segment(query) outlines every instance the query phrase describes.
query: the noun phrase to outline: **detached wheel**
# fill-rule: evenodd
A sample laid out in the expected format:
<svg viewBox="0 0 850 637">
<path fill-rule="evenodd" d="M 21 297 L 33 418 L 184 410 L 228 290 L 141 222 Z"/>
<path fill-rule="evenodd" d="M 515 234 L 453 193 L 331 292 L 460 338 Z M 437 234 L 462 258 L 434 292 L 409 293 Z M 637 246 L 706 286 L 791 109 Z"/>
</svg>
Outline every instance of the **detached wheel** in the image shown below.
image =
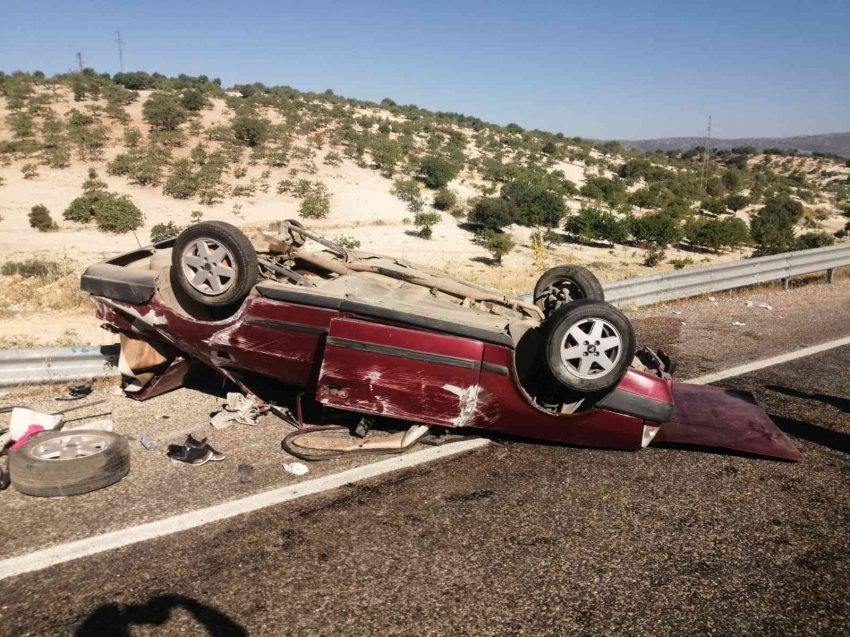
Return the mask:
<svg viewBox="0 0 850 637">
<path fill-rule="evenodd" d="M 10 452 L 9 471 L 12 485 L 20 492 L 32 496 L 51 497 L 79 495 L 100 489 L 118 482 L 128 473 L 130 466 L 130 451 L 127 439 L 113 432 L 77 430 L 69 432 L 47 432 L 35 436 L 18 449 Z"/>
<path fill-rule="evenodd" d="M 603 302 L 583 299 L 568 304 L 555 311 L 546 322 L 547 332 L 544 341 L 544 350 L 548 367 L 555 378 L 568 389 L 589 393 L 609 389 L 618 383 L 629 367 L 635 354 L 636 342 L 632 326 L 626 316 L 616 308 Z"/>
<path fill-rule="evenodd" d="M 194 224 L 182 232 L 176 240 L 172 254 L 172 267 L 177 276 L 177 282 L 183 292 L 200 304 L 211 307 L 223 307 L 237 304 L 246 297 L 256 282 L 258 270 L 256 251 L 246 236 L 236 226 L 220 221 L 212 221 Z"/>
<path fill-rule="evenodd" d="M 582 299 L 588 299 L 596 301 L 604 301 L 604 292 L 600 283 L 593 273 L 585 268 L 575 265 L 561 265 L 550 269 L 542 275 L 535 286 L 533 298 L 536 306 L 543 310 L 547 317 L 561 307 L 572 301 Z"/>
</svg>

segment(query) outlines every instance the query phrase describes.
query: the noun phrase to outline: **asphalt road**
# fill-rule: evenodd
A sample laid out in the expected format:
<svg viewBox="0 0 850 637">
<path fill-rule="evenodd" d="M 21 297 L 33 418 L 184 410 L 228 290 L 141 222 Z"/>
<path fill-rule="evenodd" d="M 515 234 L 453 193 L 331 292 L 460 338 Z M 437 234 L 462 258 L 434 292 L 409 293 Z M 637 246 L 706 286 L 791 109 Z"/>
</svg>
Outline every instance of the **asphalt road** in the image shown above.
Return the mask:
<svg viewBox="0 0 850 637">
<path fill-rule="evenodd" d="M 637 453 L 600 451 L 514 441 L 402 473 L 0 582 L 0 635 L 391 635 L 614 634 L 637 635 L 728 634 L 845 634 L 850 617 L 850 399 L 849 348 L 840 348 L 722 382 L 725 386 L 749 390 L 807 458 L 796 464 L 691 450 L 652 448 Z M 744 298 L 676 305 L 634 317 L 641 340 L 685 352 L 682 376 L 692 376 L 850 334 L 847 306 L 850 286 L 843 285 L 824 295 L 822 285 L 768 298 L 774 310 L 746 307 Z M 18 552 L 34 546 L 29 534 L 49 543 L 68 533 L 80 535 L 189 506 L 199 498 L 238 498 L 237 488 L 261 490 L 280 482 L 279 455 L 259 472 L 258 484 L 233 487 L 233 476 L 221 467 L 216 479 L 191 472 L 164 493 L 146 488 L 157 483 L 155 464 L 141 472 L 131 500 L 81 503 L 77 524 L 69 500 L 20 500 L 8 491 L 0 495 L 0 536 Z M 147 403 L 146 410 L 162 409 L 183 427 L 195 426 L 217 398 L 187 391 Z M 278 432 L 268 424 L 237 455 L 254 458 Z M 732 331 L 733 320 L 748 324 Z"/>
</svg>

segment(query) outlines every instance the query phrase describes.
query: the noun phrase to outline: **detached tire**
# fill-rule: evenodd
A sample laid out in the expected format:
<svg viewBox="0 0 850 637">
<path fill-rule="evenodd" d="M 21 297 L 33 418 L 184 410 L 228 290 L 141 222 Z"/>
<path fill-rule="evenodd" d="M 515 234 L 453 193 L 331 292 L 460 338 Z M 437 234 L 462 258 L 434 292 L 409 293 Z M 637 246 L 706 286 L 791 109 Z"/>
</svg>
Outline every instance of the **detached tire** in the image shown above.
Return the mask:
<svg viewBox="0 0 850 637">
<path fill-rule="evenodd" d="M 256 282 L 258 270 L 256 250 L 246 236 L 236 226 L 220 221 L 209 221 L 195 224 L 186 229 L 177 238 L 172 253 L 172 267 L 181 290 L 193 300 L 208 307 L 225 307 L 238 304 L 247 296 Z"/>
<path fill-rule="evenodd" d="M 604 292 L 601 284 L 594 274 L 585 268 L 575 265 L 561 265 L 550 269 L 542 275 L 535 286 L 533 296 L 534 303 L 548 316 L 561 307 L 572 301 L 583 299 L 598 301 L 604 301 Z"/>
<path fill-rule="evenodd" d="M 588 299 L 582 299 L 570 303 L 555 311 L 547 320 L 543 349 L 548 367 L 554 377 L 568 389 L 588 393 L 609 389 L 618 383 L 632 363 L 636 347 L 636 341 L 632 327 L 627 317 L 616 308 L 608 304 Z"/>
<path fill-rule="evenodd" d="M 120 481 L 130 470 L 130 451 L 127 439 L 113 432 L 75 430 L 66 432 L 49 432 L 36 435 L 20 448 L 9 453 L 9 471 L 12 485 L 20 492 L 30 496 L 51 497 L 79 495 L 101 489 Z"/>
</svg>

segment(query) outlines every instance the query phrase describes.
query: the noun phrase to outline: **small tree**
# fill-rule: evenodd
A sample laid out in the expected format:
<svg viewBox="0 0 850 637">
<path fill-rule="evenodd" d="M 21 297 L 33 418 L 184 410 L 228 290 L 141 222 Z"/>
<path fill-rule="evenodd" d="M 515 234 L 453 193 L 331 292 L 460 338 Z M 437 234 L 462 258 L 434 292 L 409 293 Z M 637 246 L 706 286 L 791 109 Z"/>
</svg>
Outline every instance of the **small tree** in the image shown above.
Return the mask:
<svg viewBox="0 0 850 637">
<path fill-rule="evenodd" d="M 468 218 L 469 222 L 480 226 L 486 230 L 499 230 L 515 222 L 518 212 L 515 204 L 502 198 L 492 197 L 485 197 L 478 200 Z"/>
<path fill-rule="evenodd" d="M 88 171 L 88 179 L 84 182 L 82 187 L 84 192 L 88 194 L 100 191 L 105 191 L 108 186 L 105 182 L 99 179 L 98 174 L 95 168 L 90 167 Z"/>
<path fill-rule="evenodd" d="M 502 257 L 510 253 L 516 245 L 516 242 L 510 233 L 490 231 L 486 233 L 483 239 L 483 247 L 491 254 L 493 259 L 498 265 L 502 265 Z"/>
<path fill-rule="evenodd" d="M 526 180 L 516 179 L 503 187 L 501 197 L 513 203 L 517 209 L 517 222 L 525 226 L 533 227 L 544 226 L 550 228 L 558 226 L 566 211 L 566 207 L 562 196 L 549 190 L 543 185 Z"/>
<path fill-rule="evenodd" d="M 28 216 L 30 227 L 37 229 L 40 232 L 49 232 L 57 230 L 59 228 L 53 220 L 47 207 L 41 204 L 33 206 Z"/>
<path fill-rule="evenodd" d="M 163 187 L 163 194 L 179 199 L 187 199 L 194 196 L 197 192 L 199 187 L 198 177 L 192 172 L 190 160 L 183 158 L 174 163 L 170 174 Z"/>
<path fill-rule="evenodd" d="M 833 245 L 836 242 L 834 236 L 824 232 L 811 232 L 800 235 L 796 240 L 794 247 L 795 250 L 804 250 L 824 247 Z"/>
<path fill-rule="evenodd" d="M 716 215 L 724 215 L 727 211 L 724 201 L 718 198 L 707 198 L 701 202 L 701 208 L 706 211 Z"/>
<path fill-rule="evenodd" d="M 177 130 L 188 118 L 188 113 L 177 96 L 169 93 L 154 93 L 143 105 L 143 116 L 153 129 L 165 131 Z"/>
<path fill-rule="evenodd" d="M 455 207 L 458 199 L 455 193 L 444 187 L 439 190 L 435 195 L 433 204 L 435 208 L 439 210 L 448 211 Z"/>
<path fill-rule="evenodd" d="M 330 199 L 329 195 L 323 193 L 311 192 L 304 197 L 299 209 L 299 213 L 303 218 L 314 219 L 322 219 L 328 216 L 330 209 Z"/>
<path fill-rule="evenodd" d="M 248 147 L 254 147 L 262 145 L 270 136 L 271 132 L 271 127 L 269 122 L 262 118 L 250 115 L 237 115 L 232 122 L 232 128 L 234 137 Z"/>
<path fill-rule="evenodd" d="M 185 109 L 192 112 L 198 112 L 211 104 L 202 91 L 192 88 L 184 90 L 180 97 L 180 102 Z"/>
<path fill-rule="evenodd" d="M 28 180 L 34 178 L 38 176 L 38 169 L 35 163 L 27 163 L 22 166 L 21 169 L 24 179 Z"/>
<path fill-rule="evenodd" d="M 150 234 L 150 239 L 151 243 L 157 243 L 175 237 L 181 233 L 182 229 L 171 221 L 168 222 L 155 224 L 151 229 Z"/>
<path fill-rule="evenodd" d="M 132 202 L 128 196 L 111 193 L 103 193 L 95 209 L 95 221 L 99 231 L 110 233 L 121 234 L 140 228 L 144 221 L 144 217 L 140 210 Z"/>
<path fill-rule="evenodd" d="M 734 194 L 727 197 L 724 202 L 726 207 L 734 212 L 738 212 L 750 204 L 750 200 L 747 196 L 739 194 Z"/>
<path fill-rule="evenodd" d="M 125 129 L 123 138 L 125 145 L 129 148 L 136 148 L 139 144 L 142 138 L 142 133 L 138 128 L 130 127 Z"/>
<path fill-rule="evenodd" d="M 26 113 L 20 112 L 10 115 L 7 119 L 10 127 L 15 137 L 20 138 L 25 138 L 32 137 L 34 133 L 33 117 Z"/>
<path fill-rule="evenodd" d="M 414 225 L 419 228 L 419 236 L 426 239 L 430 239 L 432 235 L 432 226 L 440 222 L 442 218 L 438 213 L 432 212 L 417 212 L 414 217 Z"/>
<path fill-rule="evenodd" d="M 460 166 L 440 156 L 430 156 L 422 159 L 419 168 L 419 173 L 426 185 L 430 188 L 437 189 L 445 187 L 456 176 L 460 170 Z"/>
<path fill-rule="evenodd" d="M 682 227 L 676 219 L 664 213 L 654 213 L 639 217 L 632 218 L 631 229 L 632 234 L 637 241 L 651 243 L 662 249 L 671 244 L 680 241 L 683 235 Z"/>
</svg>

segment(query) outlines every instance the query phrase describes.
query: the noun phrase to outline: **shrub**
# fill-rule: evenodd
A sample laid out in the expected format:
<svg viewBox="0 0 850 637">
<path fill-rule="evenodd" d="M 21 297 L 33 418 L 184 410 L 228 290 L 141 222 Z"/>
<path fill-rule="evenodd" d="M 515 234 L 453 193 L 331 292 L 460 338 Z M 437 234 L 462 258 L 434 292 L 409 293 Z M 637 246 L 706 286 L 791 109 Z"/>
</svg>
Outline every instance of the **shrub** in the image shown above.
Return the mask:
<svg viewBox="0 0 850 637">
<path fill-rule="evenodd" d="M 548 190 L 545 186 L 527 181 L 518 179 L 509 183 L 502 188 L 501 197 L 513 203 L 517 209 L 517 221 L 524 226 L 545 226 L 550 228 L 558 225 L 567 210 L 562 196 Z"/>
<path fill-rule="evenodd" d="M 707 198 L 701 202 L 701 209 L 716 215 L 724 215 L 727 211 L 724 201 L 718 198 Z"/>
<path fill-rule="evenodd" d="M 373 142 L 371 146 L 371 151 L 373 162 L 385 175 L 391 176 L 395 171 L 395 165 L 402 159 L 403 155 L 400 144 L 394 140 L 382 137 L 377 137 Z"/>
<path fill-rule="evenodd" d="M 163 194 L 179 199 L 187 199 L 194 196 L 197 192 L 199 186 L 197 177 L 192 172 L 190 161 L 187 159 L 181 159 L 174 164 L 163 188 Z"/>
<path fill-rule="evenodd" d="M 142 136 L 141 132 L 138 128 L 130 127 L 125 129 L 123 137 L 125 145 L 129 148 L 136 148 L 139 144 L 141 140 Z"/>
<path fill-rule="evenodd" d="M 794 250 L 803 250 L 824 247 L 833 245 L 835 242 L 835 238 L 830 234 L 823 232 L 808 232 L 797 237 L 794 246 Z"/>
<path fill-rule="evenodd" d="M 431 212 L 417 212 L 414 217 L 414 225 L 418 228 L 420 228 L 419 233 L 422 238 L 430 239 L 432 232 L 432 226 L 440 222 L 442 218 L 439 213 Z"/>
<path fill-rule="evenodd" d="M 654 267 L 663 261 L 666 255 L 666 254 L 663 248 L 655 247 L 651 247 L 646 253 L 644 260 L 644 265 L 647 267 Z"/>
<path fill-rule="evenodd" d="M 803 207 L 801 203 L 793 200 L 787 195 L 779 195 L 768 198 L 765 204 L 751 220 L 751 233 L 756 246 L 754 256 L 765 256 L 795 250 L 796 240 L 794 234 L 794 225 L 803 215 Z"/>
<path fill-rule="evenodd" d="M 514 238 L 508 233 L 492 231 L 485 232 L 482 242 L 483 247 L 490 253 L 493 259 L 500 265 L 502 264 L 502 257 L 510 253 L 516 245 Z"/>
<path fill-rule="evenodd" d="M 682 240 L 683 232 L 680 223 L 667 213 L 653 213 L 639 217 L 634 217 L 631 222 L 631 233 L 637 241 L 652 243 L 662 248 Z"/>
<path fill-rule="evenodd" d="M 198 112 L 207 106 L 211 106 L 211 102 L 206 97 L 204 93 L 197 89 L 189 88 L 184 90 L 180 97 L 180 102 L 185 109 L 192 112 Z"/>
<path fill-rule="evenodd" d="M 582 207 L 579 212 L 569 217 L 564 227 L 566 231 L 584 242 L 597 240 L 613 243 L 623 243 L 627 241 L 630 233 L 628 221 L 619 219 L 611 213 L 597 208 Z"/>
<path fill-rule="evenodd" d="M 749 230 L 745 222 L 735 218 L 728 218 L 723 220 L 713 219 L 693 219 L 685 226 L 685 236 L 692 246 L 708 249 L 718 253 L 724 248 L 736 249 L 750 240 Z"/>
<path fill-rule="evenodd" d="M 182 230 L 179 226 L 170 221 L 166 223 L 158 223 L 151 228 L 150 235 L 150 239 L 151 243 L 157 243 L 178 236 Z"/>
<path fill-rule="evenodd" d="M 322 219 L 328 216 L 330 209 L 330 199 L 329 195 L 315 192 L 311 192 L 305 196 L 299 209 L 299 213 L 303 218 L 312 219 Z"/>
<path fill-rule="evenodd" d="M 143 117 L 153 129 L 167 131 L 177 130 L 188 118 L 188 113 L 176 95 L 165 93 L 155 93 L 143 104 Z"/>
<path fill-rule="evenodd" d="M 154 131 L 149 134 L 148 139 L 151 144 L 157 144 L 168 147 L 183 147 L 187 139 L 181 130 L 174 130 L 172 131 Z"/>
<path fill-rule="evenodd" d="M 33 121 L 31 116 L 26 113 L 16 113 L 11 115 L 7 118 L 10 127 L 15 137 L 20 138 L 25 138 L 32 137 L 34 133 Z"/>
<path fill-rule="evenodd" d="M 88 177 L 82 186 L 84 193 L 89 194 L 99 191 L 105 191 L 108 186 L 106 183 L 98 178 L 98 174 L 95 168 L 89 168 L 88 173 Z"/>
<path fill-rule="evenodd" d="M 750 204 L 750 200 L 747 196 L 739 194 L 728 195 L 724 202 L 726 207 L 727 208 L 735 212 L 741 210 Z"/>
<path fill-rule="evenodd" d="M 518 212 L 515 204 L 502 198 L 489 197 L 479 198 L 468 217 L 468 221 L 481 227 L 486 230 L 499 230 L 515 222 Z"/>
<path fill-rule="evenodd" d="M 435 189 L 443 188 L 457 175 L 460 170 L 461 166 L 442 157 L 436 156 L 429 156 L 422 159 L 419 166 L 419 174 L 427 187 Z"/>
<path fill-rule="evenodd" d="M 334 243 L 345 249 L 355 249 L 361 247 L 361 242 L 358 240 L 348 236 L 339 236 L 334 239 Z"/>
<path fill-rule="evenodd" d="M 22 166 L 21 171 L 23 175 L 24 179 L 32 179 L 38 176 L 38 169 L 36 165 L 32 163 L 27 163 Z"/>
<path fill-rule="evenodd" d="M 342 161 L 342 157 L 337 153 L 333 151 L 331 151 L 326 154 L 323 164 L 337 167 L 341 165 Z"/>
<path fill-rule="evenodd" d="M 53 220 L 47 207 L 41 204 L 33 206 L 28 216 L 30 227 L 34 228 L 41 232 L 49 232 L 57 229 L 57 225 Z"/>
<path fill-rule="evenodd" d="M 101 231 L 119 234 L 136 229 L 142 225 L 144 219 L 142 214 L 128 197 L 111 193 L 99 191 L 83 195 L 72 201 L 63 214 L 64 218 L 70 221 L 81 223 L 87 223 L 94 221 Z"/>
<path fill-rule="evenodd" d="M 672 264 L 675 270 L 680 270 L 686 267 L 686 266 L 693 265 L 694 261 L 689 257 L 683 259 L 670 259 L 668 263 Z"/>
<path fill-rule="evenodd" d="M 248 147 L 253 147 L 261 145 L 270 137 L 271 129 L 269 122 L 262 118 L 250 115 L 239 115 L 233 119 L 232 128 L 234 137 Z"/>
<path fill-rule="evenodd" d="M 42 154 L 42 163 L 43 163 L 52 168 L 65 168 L 71 165 L 71 151 L 67 144 L 61 144 L 47 149 L 45 149 Z"/>
<path fill-rule="evenodd" d="M 557 146 L 553 142 L 549 141 L 544 144 L 541 149 L 541 153 L 548 155 L 554 155 L 557 151 Z"/>
<path fill-rule="evenodd" d="M 456 206 L 458 199 L 456 194 L 447 188 L 442 188 L 435 194 L 433 204 L 436 209 L 446 211 L 450 210 Z"/>
</svg>

